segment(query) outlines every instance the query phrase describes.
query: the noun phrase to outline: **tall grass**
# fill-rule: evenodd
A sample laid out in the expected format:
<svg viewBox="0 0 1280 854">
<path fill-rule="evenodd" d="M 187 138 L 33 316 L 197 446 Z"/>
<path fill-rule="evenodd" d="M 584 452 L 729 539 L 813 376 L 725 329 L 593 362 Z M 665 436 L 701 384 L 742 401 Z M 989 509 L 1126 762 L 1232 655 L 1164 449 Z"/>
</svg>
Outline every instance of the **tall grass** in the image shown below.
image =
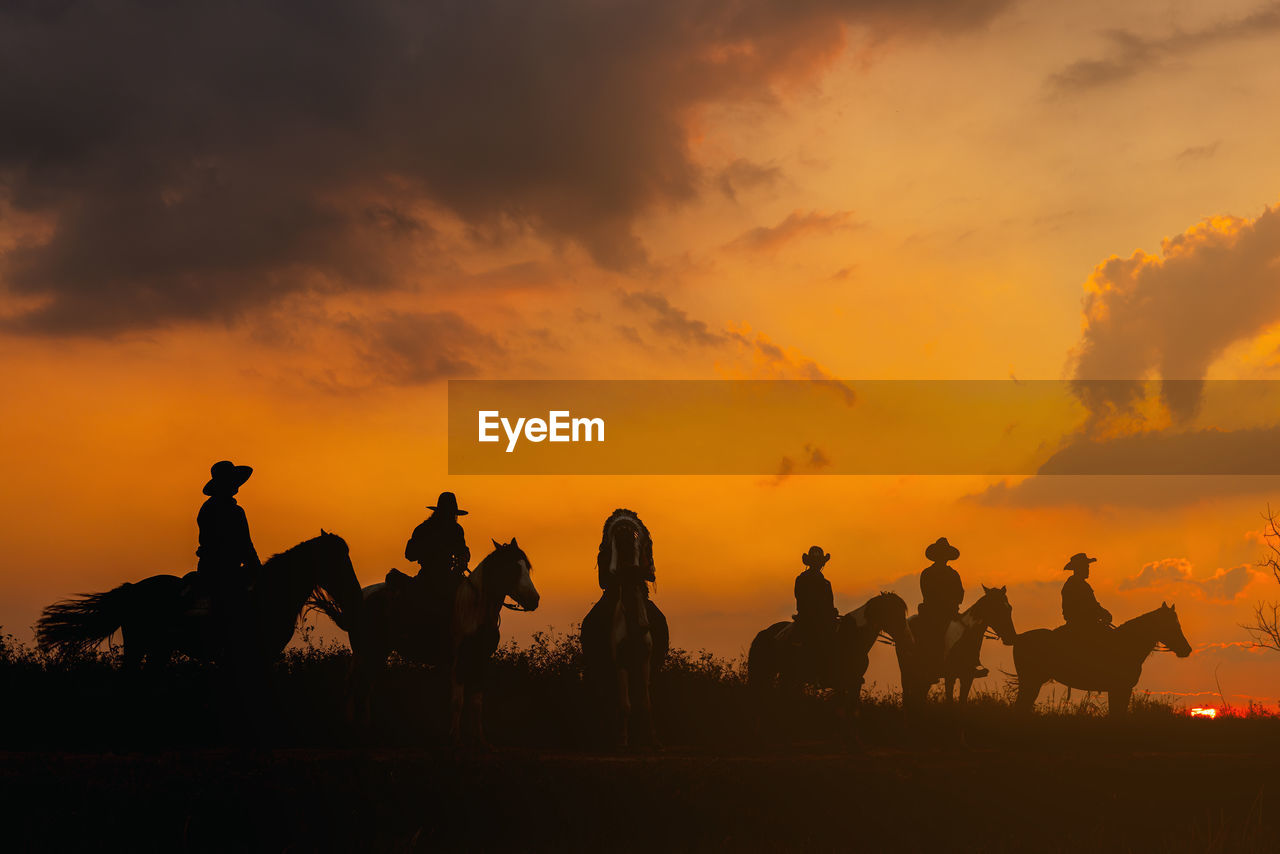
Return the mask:
<svg viewBox="0 0 1280 854">
<path fill-rule="evenodd" d="M 349 651 L 338 643 L 318 643 L 305 627 L 298 642 L 273 667 L 268 680 L 245 686 L 215 666 L 180 658 L 155 672 L 123 672 L 118 649 L 109 648 L 70 658 L 53 657 L 0 632 L 0 747 L 10 749 L 84 749 L 218 745 L 252 730 L 254 737 L 280 746 L 334 746 L 356 742 L 395 746 L 438 745 L 446 722 L 444 674 L 393 657 L 378 682 L 372 727 L 356 730 L 344 715 Z M 1136 695 L 1126 721 L 1107 720 L 1105 697 L 1047 686 L 1036 718 L 1020 717 L 1011 706 L 1017 682 L 993 676 L 962 712 L 934 701 L 919 719 L 906 719 L 895 687 L 868 685 L 856 723 L 849 723 L 831 692 L 813 690 L 793 698 L 776 698 L 764 721 L 746 682 L 745 661 L 675 649 L 654 679 L 653 698 L 658 735 L 668 746 L 716 752 L 828 749 L 855 733 L 865 746 L 893 748 L 968 746 L 1026 750 L 1135 749 L 1158 751 L 1250 751 L 1280 748 L 1280 719 L 1257 706 L 1217 720 L 1190 719 L 1182 709 L 1155 695 Z M 611 729 L 610 711 L 594 702 L 581 676 L 581 654 L 576 631 L 536 634 L 528 644 L 501 646 L 489 674 L 484 715 L 489 736 L 496 744 L 536 749 L 579 750 L 603 746 Z"/>
</svg>

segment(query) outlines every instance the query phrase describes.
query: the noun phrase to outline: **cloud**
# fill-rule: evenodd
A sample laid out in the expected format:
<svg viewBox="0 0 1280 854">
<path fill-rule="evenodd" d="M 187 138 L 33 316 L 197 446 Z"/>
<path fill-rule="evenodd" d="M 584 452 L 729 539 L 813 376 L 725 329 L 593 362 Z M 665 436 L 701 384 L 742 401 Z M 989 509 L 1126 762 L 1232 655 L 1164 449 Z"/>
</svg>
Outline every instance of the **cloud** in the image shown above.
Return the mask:
<svg viewBox="0 0 1280 854">
<path fill-rule="evenodd" d="M 750 330 L 730 332 L 733 338 L 748 349 L 755 362 L 756 375 L 768 378 L 810 380 L 827 386 L 851 407 L 856 401 L 856 391 L 846 383 L 837 379 L 825 368 L 813 360 L 794 350 L 787 350 L 776 344 L 763 333 L 751 334 Z"/>
<path fill-rule="evenodd" d="M 1211 429 L 1187 432 L 1152 431 L 1102 440 L 1078 438 L 1051 456 L 1036 472 L 1041 475 L 1280 475 L 1280 425 L 1271 427 L 1226 431 Z"/>
<path fill-rule="evenodd" d="M 6 253 L 0 271 L 13 308 L 4 329 L 31 334 L 110 334 L 186 321 L 234 321 L 287 294 L 394 287 L 432 234 L 431 210 L 457 220 L 478 235 L 528 231 L 554 246 L 579 245 L 602 267 L 626 271 L 647 263 L 633 224 L 643 213 L 688 202 L 707 184 L 690 142 L 690 127 L 706 104 L 772 99 L 777 88 L 814 78 L 841 52 L 850 26 L 878 41 L 982 26 L 1007 0 L 906 0 L 820 0 L 800 4 L 771 0 L 562 0 L 517 4 L 497 0 L 253 2 L 11 2 L 0 7 L 0 97 L 6 128 L 0 139 L 0 208 L 43 224 L 42 236 Z"/>
<path fill-rule="evenodd" d="M 829 213 L 814 211 L 804 212 L 796 210 L 775 226 L 762 226 L 748 230 L 729 243 L 725 248 L 751 252 L 773 252 L 793 242 L 810 236 L 828 234 L 838 230 L 856 227 L 858 223 L 852 222 L 852 212 L 844 211 Z"/>
<path fill-rule="evenodd" d="M 1175 158 L 1180 162 L 1185 162 L 1206 160 L 1212 158 L 1217 152 L 1221 144 L 1220 139 L 1208 144 L 1196 146 L 1190 146 L 1182 150 Z"/>
<path fill-rule="evenodd" d="M 1083 337 L 1071 354 L 1074 378 L 1086 380 L 1134 379 L 1130 381 L 1080 385 L 1079 394 L 1096 421 L 1132 415 L 1141 402 L 1142 386 L 1136 379 L 1155 374 L 1166 380 L 1192 381 L 1165 384 L 1162 399 L 1176 422 L 1186 422 L 1198 411 L 1200 381 L 1213 361 L 1233 342 L 1253 336 L 1280 320 L 1280 209 L 1268 208 L 1254 220 L 1224 216 L 1204 220 L 1184 232 L 1164 240 L 1159 257 L 1138 251 L 1128 258 L 1112 257 L 1097 266 L 1085 284 Z"/>
<path fill-rule="evenodd" d="M 1103 34 L 1109 45 L 1109 57 L 1078 60 L 1049 76 L 1045 84 L 1053 94 L 1074 94 L 1121 83 L 1164 64 L 1168 60 L 1182 57 L 1194 51 L 1265 35 L 1280 29 L 1280 3 L 1266 3 L 1246 16 L 1221 21 L 1196 30 L 1176 30 L 1168 35 L 1155 37 L 1144 36 L 1128 30 L 1110 30 Z"/>
<path fill-rule="evenodd" d="M 498 341 L 453 312 L 389 312 L 371 317 L 349 318 L 339 323 L 337 328 L 351 337 L 364 374 L 380 385 L 408 386 L 425 384 L 440 379 L 477 376 L 481 365 L 490 366 L 506 355 L 506 350 Z"/>
<path fill-rule="evenodd" d="M 820 447 L 806 442 L 800 456 L 784 455 L 781 459 L 777 470 L 774 476 L 763 484 L 770 486 L 778 486 L 795 474 L 815 474 L 830 466 L 831 461 L 826 452 Z"/>
<path fill-rule="evenodd" d="M 725 196 L 731 200 L 736 201 L 740 192 L 746 192 L 775 186 L 782 178 L 782 170 L 774 165 L 763 165 L 740 157 L 720 171 L 716 179 L 716 185 Z"/>
<path fill-rule="evenodd" d="M 1263 574 L 1247 564 L 1226 569 L 1220 568 L 1209 578 L 1195 579 L 1191 562 L 1184 558 L 1167 558 L 1145 564 L 1136 575 L 1122 580 L 1116 588 L 1121 591 L 1152 590 L 1178 585 L 1191 588 L 1200 598 L 1217 601 L 1231 601 L 1238 597 L 1251 581 Z"/>
<path fill-rule="evenodd" d="M 622 294 L 621 301 L 625 307 L 650 314 L 650 325 L 653 331 L 665 337 L 673 339 L 681 344 L 705 347 L 721 345 L 729 339 L 724 333 L 712 330 L 705 321 L 693 318 L 684 310 L 674 307 L 666 297 L 656 291 L 647 290 Z"/>
<path fill-rule="evenodd" d="M 1000 481 L 962 500 L 987 506 L 1044 507 L 1074 506 L 1099 510 L 1121 507 L 1166 508 L 1185 506 L 1199 502 L 1240 495 L 1272 496 L 1280 487 L 1280 477 L 1272 476 L 1064 476 L 1043 476 L 1037 475 L 1017 481 Z"/>
</svg>

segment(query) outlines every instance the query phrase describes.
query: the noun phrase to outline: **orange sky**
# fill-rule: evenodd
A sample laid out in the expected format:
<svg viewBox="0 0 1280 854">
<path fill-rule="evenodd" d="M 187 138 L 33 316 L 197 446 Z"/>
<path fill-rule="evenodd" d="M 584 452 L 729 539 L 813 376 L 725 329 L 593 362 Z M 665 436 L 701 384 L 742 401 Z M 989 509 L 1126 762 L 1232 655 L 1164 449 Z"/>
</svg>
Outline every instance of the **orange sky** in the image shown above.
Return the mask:
<svg viewBox="0 0 1280 854">
<path fill-rule="evenodd" d="M 334 0 L 297 28 L 264 18 L 152 20 L 141 6 L 104 22 L 85 12 L 1 27 L 0 55 L 26 64 L 27 90 L 4 91 L 22 132 L 0 149 L 0 437 L 5 555 L 0 624 L 21 637 L 50 600 L 154 573 L 192 569 L 200 491 L 210 463 L 224 457 L 256 467 L 241 495 L 260 553 L 276 552 L 325 528 L 345 536 L 366 584 L 403 562 L 403 542 L 442 488 L 459 493 L 472 546 L 516 535 L 533 560 L 544 607 L 503 624 L 515 637 L 580 619 L 597 593 L 591 566 L 602 520 L 618 505 L 636 508 L 654 532 L 660 602 L 677 645 L 738 655 L 758 628 L 787 615 L 800 554 L 816 541 L 834 555 L 827 572 L 844 609 L 891 585 L 914 607 L 925 545 L 943 534 L 959 547 L 967 590 L 1008 583 L 1018 629 L 1055 624 L 1065 558 L 1087 549 L 1100 598 L 1121 619 L 1175 601 L 1195 656 L 1155 656 L 1140 687 L 1178 692 L 1216 691 L 1280 700 L 1280 658 L 1242 646 L 1253 602 L 1280 596 L 1275 580 L 1249 567 L 1263 556 L 1261 512 L 1280 497 L 1276 479 L 1064 479 L 1019 485 L 965 477 L 446 477 L 444 381 L 450 378 L 851 378 L 1280 377 L 1280 238 L 1277 92 L 1280 15 L 1273 4 L 1162 2 L 906 4 L 705 4 L 705 21 L 678 3 L 549 3 L 529 21 L 482 20 L 454 2 L 408 21 L 380 2 L 354 13 Z M 1002 649 L 987 662 L 1013 669 Z"/>
</svg>

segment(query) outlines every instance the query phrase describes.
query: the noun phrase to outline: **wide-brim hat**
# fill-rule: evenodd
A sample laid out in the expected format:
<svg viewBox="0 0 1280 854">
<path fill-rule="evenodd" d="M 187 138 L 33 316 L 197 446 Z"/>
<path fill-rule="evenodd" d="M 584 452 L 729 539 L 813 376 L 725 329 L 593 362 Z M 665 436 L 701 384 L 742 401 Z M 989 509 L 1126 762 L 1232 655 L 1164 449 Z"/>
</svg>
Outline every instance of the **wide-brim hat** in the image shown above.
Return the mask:
<svg viewBox="0 0 1280 854">
<path fill-rule="evenodd" d="M 957 559 L 960 555 L 958 549 L 949 543 L 945 537 L 940 537 L 933 543 L 928 546 L 925 551 L 925 557 L 929 560 L 937 562 L 944 562 Z"/>
<path fill-rule="evenodd" d="M 439 512 L 448 513 L 459 516 L 467 515 L 468 511 L 462 510 L 458 508 L 457 500 L 454 492 L 441 492 L 436 505 L 429 506 L 428 509 Z"/>
<path fill-rule="evenodd" d="M 212 496 L 217 490 L 236 490 L 248 480 L 254 470 L 248 466 L 236 465 L 226 459 L 212 465 L 210 469 L 211 478 L 203 488 L 203 494 Z"/>
<path fill-rule="evenodd" d="M 802 557 L 802 562 L 809 567 L 817 569 L 825 565 L 830 559 L 830 554 L 824 552 L 821 547 L 814 545 Z"/>
<path fill-rule="evenodd" d="M 1072 556 L 1064 567 L 1064 571 L 1074 571 L 1078 568 L 1083 568 L 1096 561 L 1098 558 L 1089 557 L 1083 552 Z"/>
</svg>

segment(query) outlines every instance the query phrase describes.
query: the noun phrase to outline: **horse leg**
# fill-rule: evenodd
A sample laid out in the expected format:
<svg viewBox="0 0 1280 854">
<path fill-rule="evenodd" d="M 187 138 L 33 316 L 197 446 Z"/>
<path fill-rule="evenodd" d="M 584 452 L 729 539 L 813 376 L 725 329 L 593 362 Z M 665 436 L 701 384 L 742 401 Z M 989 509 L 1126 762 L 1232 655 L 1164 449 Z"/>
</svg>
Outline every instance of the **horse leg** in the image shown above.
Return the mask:
<svg viewBox="0 0 1280 854">
<path fill-rule="evenodd" d="M 1040 678 L 1029 678 L 1019 673 L 1018 680 L 1018 692 L 1015 707 L 1018 711 L 1027 714 L 1033 714 L 1035 703 L 1045 680 Z"/>
<path fill-rule="evenodd" d="M 1128 711 L 1134 686 L 1128 686 L 1108 691 L 1108 716 L 1112 718 L 1122 718 L 1126 716 Z"/>
<path fill-rule="evenodd" d="M 948 706 L 952 705 L 954 701 L 954 690 L 956 677 L 948 675 L 944 679 L 944 697 L 945 701 Z"/>
<path fill-rule="evenodd" d="M 660 746 L 657 737 L 653 717 L 651 690 L 651 663 L 652 641 L 646 639 L 647 650 L 639 671 L 642 711 L 646 726 L 647 734 L 647 742 L 650 747 L 656 748 Z"/>
<path fill-rule="evenodd" d="M 629 743 L 629 734 L 631 711 L 630 688 L 630 671 L 624 667 L 616 667 L 615 672 L 617 683 L 617 719 L 618 727 L 615 740 L 616 746 L 620 748 L 627 748 Z"/>
<path fill-rule="evenodd" d="M 967 678 L 960 679 L 959 704 L 962 705 L 966 704 L 969 697 L 973 681 L 972 677 Z"/>
<path fill-rule="evenodd" d="M 477 686 L 466 696 L 467 716 L 470 721 L 470 730 L 476 746 L 483 750 L 492 749 L 485 735 L 483 721 L 483 687 Z"/>
<path fill-rule="evenodd" d="M 462 718 L 465 700 L 465 686 L 458 679 L 456 673 L 451 673 L 450 718 L 450 730 L 449 735 L 451 744 L 456 747 L 462 744 Z"/>
</svg>

